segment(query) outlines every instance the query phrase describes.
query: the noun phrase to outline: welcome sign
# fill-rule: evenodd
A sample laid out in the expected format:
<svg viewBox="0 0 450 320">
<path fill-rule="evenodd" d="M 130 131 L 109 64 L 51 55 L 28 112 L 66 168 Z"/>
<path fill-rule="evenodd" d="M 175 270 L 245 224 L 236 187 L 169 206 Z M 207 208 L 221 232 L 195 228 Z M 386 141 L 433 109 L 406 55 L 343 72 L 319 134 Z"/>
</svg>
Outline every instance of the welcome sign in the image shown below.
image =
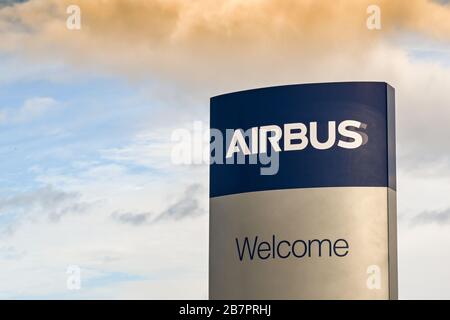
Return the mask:
<svg viewBox="0 0 450 320">
<path fill-rule="evenodd" d="M 395 114 L 394 89 L 384 82 L 349 82 L 294 85 L 264 88 L 221 95 L 211 98 L 210 233 L 209 293 L 211 299 L 397 299 L 396 198 L 395 143 Z"/>
</svg>

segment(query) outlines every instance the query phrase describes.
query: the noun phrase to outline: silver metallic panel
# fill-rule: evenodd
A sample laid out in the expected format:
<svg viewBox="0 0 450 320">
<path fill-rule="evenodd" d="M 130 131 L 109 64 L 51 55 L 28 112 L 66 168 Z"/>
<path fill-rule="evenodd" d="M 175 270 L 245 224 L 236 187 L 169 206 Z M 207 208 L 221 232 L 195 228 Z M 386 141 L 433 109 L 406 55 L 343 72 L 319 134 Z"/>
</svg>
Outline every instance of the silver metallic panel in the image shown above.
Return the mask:
<svg viewBox="0 0 450 320">
<path fill-rule="evenodd" d="M 388 299 L 397 297 L 396 256 L 395 191 L 382 187 L 336 187 L 324 188 L 295 189 L 255 192 L 210 198 L 210 299 Z M 252 243 L 257 235 L 259 241 L 267 241 L 270 245 L 274 235 L 278 243 L 282 240 L 293 242 L 300 239 L 306 242 L 313 239 L 334 241 L 345 238 L 349 246 L 347 255 L 339 257 L 329 250 L 325 241 L 321 257 L 317 247 L 311 246 L 311 258 L 307 254 L 301 258 L 290 256 L 284 259 L 278 256 L 261 259 L 256 255 L 252 261 L 247 254 L 240 262 L 236 239 L 238 239 L 241 249 L 245 236 Z M 274 252 L 266 250 L 268 245 L 262 245 L 262 257 L 266 258 L 268 254 Z M 287 254 L 288 247 L 286 243 L 281 246 L 283 255 Z"/>
</svg>

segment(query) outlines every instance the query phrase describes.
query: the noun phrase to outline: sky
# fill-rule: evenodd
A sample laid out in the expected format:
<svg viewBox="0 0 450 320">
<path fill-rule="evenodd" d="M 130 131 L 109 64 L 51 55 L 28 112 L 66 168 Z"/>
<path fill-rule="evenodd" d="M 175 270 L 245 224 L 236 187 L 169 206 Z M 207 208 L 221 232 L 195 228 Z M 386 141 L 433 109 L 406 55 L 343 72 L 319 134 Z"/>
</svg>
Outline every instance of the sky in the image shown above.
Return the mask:
<svg viewBox="0 0 450 320">
<path fill-rule="evenodd" d="M 282 84 L 336 81 L 386 81 L 395 87 L 397 107 L 399 295 L 401 299 L 450 299 L 450 289 L 450 133 L 450 6 L 447 1 L 376 1 L 354 0 L 341 1 L 209 0 L 190 1 L 122 0 L 42 0 L 0 1 L 0 211 L 0 298 L 21 299 L 207 299 L 208 229 L 208 168 L 205 164 L 177 165 L 171 161 L 173 131 L 182 128 L 190 130 L 199 123 L 208 128 L 210 96 L 231 91 Z M 67 7 L 77 4 L 81 10 L 81 30 L 67 29 Z M 381 29 L 367 29 L 367 6 L 377 4 L 381 13 Z M 77 265 L 81 271 L 81 290 L 69 290 L 67 269 Z"/>
</svg>

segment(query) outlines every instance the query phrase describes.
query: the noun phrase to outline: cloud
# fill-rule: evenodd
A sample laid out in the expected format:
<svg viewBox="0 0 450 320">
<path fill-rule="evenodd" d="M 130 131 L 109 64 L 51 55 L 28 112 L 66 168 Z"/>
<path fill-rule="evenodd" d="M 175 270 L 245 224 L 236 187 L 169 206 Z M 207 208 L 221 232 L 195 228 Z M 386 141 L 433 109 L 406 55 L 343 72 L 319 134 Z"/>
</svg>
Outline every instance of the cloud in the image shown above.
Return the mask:
<svg viewBox="0 0 450 320">
<path fill-rule="evenodd" d="M 435 2 L 425 0 L 407 1 L 377 1 L 381 9 L 382 19 L 382 29 L 378 31 L 367 30 L 367 7 L 374 1 L 366 0 L 350 0 L 337 3 L 331 0 L 309 1 L 252 0 L 248 1 L 221 0 L 217 1 L 147 0 L 124 1 L 120 0 L 101 1 L 97 0 L 49 0 L 45 1 L 31 1 L 25 4 L 5 9 L 0 14 L 0 32 L 5 35 L 0 48 L 7 52 L 21 52 L 33 59 L 63 59 L 73 65 L 83 67 L 87 70 L 95 68 L 114 73 L 126 74 L 139 79 L 152 77 L 172 83 L 176 79 L 185 86 L 199 86 L 212 82 L 223 83 L 236 75 L 229 72 L 235 70 L 254 75 L 263 75 L 282 64 L 280 72 L 286 72 L 296 66 L 306 66 L 311 60 L 336 55 L 356 54 L 369 50 L 382 40 L 403 33 L 414 33 L 446 41 L 450 40 L 450 8 Z M 79 4 L 82 14 L 82 30 L 70 31 L 65 28 L 66 9 L 69 4 Z"/>
<path fill-rule="evenodd" d="M 171 116 L 171 110 L 166 110 L 164 123 L 158 119 L 154 120 L 152 128 L 140 132 L 133 136 L 130 142 L 125 145 L 118 146 L 114 148 L 104 149 L 100 151 L 102 156 L 105 160 L 126 165 L 144 167 L 148 169 L 157 170 L 161 173 L 168 174 L 174 174 L 179 173 L 189 167 L 193 170 L 200 167 L 206 167 L 209 162 L 209 119 L 203 121 L 197 120 L 190 123 L 185 123 L 175 116 Z M 185 113 L 178 110 L 178 114 Z M 204 117 L 203 113 L 200 117 Z"/>
<path fill-rule="evenodd" d="M 179 198 L 167 208 L 158 214 L 153 214 L 150 212 L 143 212 L 139 213 L 127 212 L 123 213 L 115 212 L 111 215 L 113 219 L 121 223 L 137 226 L 147 224 L 152 224 L 167 220 L 181 220 L 188 217 L 195 217 L 206 213 L 200 202 L 199 198 L 202 197 L 203 185 L 196 183 L 188 186 Z"/>
<path fill-rule="evenodd" d="M 207 215 L 202 215 L 195 219 L 184 219 L 180 221 L 168 218 L 164 223 L 146 224 L 153 229 L 134 227 L 130 230 L 130 217 L 137 218 L 136 214 L 127 216 L 127 222 L 120 223 L 111 216 L 111 212 L 131 212 L 145 215 L 150 208 L 154 212 L 163 212 L 181 199 L 178 192 L 185 187 L 174 188 L 174 182 L 153 182 L 151 174 L 143 173 L 131 177 L 125 172 L 113 177 L 104 177 L 104 170 L 96 176 L 89 174 L 89 179 L 76 181 L 75 177 L 70 178 L 72 189 L 80 192 L 65 192 L 81 194 L 80 201 L 90 197 L 103 199 L 87 214 L 75 214 L 66 219 L 60 219 L 58 225 L 46 218 L 34 224 L 29 219 L 23 223 L 10 236 L 2 238 L 0 249 L 0 264 L 2 264 L 0 298 L 33 298 L 94 299 L 167 298 L 176 296 L 181 299 L 192 298 L 203 299 L 207 298 L 206 282 L 207 278 Z M 66 287 L 67 277 L 66 270 L 71 264 L 81 267 L 82 289 L 78 291 L 68 291 Z M 108 274 L 134 275 L 136 281 L 118 280 L 114 277 L 102 277 Z M 117 208 L 128 208 L 128 211 L 117 211 Z M 179 246 L 179 240 L 183 238 L 183 246 Z M 67 175 L 80 173 L 69 172 Z M 203 199 L 205 195 L 197 195 Z M 21 252 L 27 253 L 19 256 Z"/>
<path fill-rule="evenodd" d="M 119 212 L 115 212 L 112 214 L 112 218 L 113 218 L 119 222 L 125 224 L 135 225 L 135 226 L 144 224 L 148 222 L 151 215 L 151 213 L 149 212 L 136 213 L 130 212 L 121 213 Z"/>
<path fill-rule="evenodd" d="M 41 117 L 52 110 L 56 108 L 60 105 L 57 101 L 50 97 L 34 97 L 26 100 L 22 106 L 18 108 L 8 108 L 0 109 L 0 124 L 17 124 L 26 123 L 32 121 Z"/>
<path fill-rule="evenodd" d="M 185 188 L 205 177 L 204 175 L 183 178 L 164 175 L 157 177 L 151 169 L 133 171 L 133 166 L 127 167 L 100 162 L 86 163 L 76 169 L 71 166 L 62 168 L 48 165 L 37 172 L 39 176 L 36 183 L 53 186 L 22 192 L 16 195 L 0 198 L 6 209 L 0 212 L 12 215 L 12 207 L 24 215 L 12 233 L 2 238 L 0 248 L 1 282 L 0 297 L 9 298 L 117 299 L 121 298 L 169 297 L 174 294 L 180 298 L 206 298 L 207 263 L 205 259 L 207 250 L 207 216 L 204 214 L 193 219 L 176 220 L 171 218 L 165 219 L 163 223 L 152 223 L 154 217 L 151 213 L 162 213 L 183 200 Z M 66 287 L 67 277 L 66 270 L 71 264 L 81 267 L 82 289 L 78 291 L 68 291 Z M 56 223 L 47 217 L 49 207 L 59 212 L 73 203 L 93 204 L 81 213 L 67 213 Z M 201 193 L 194 195 L 205 213 L 207 205 L 206 192 L 203 188 Z M 109 274 L 118 275 L 133 275 L 137 281 L 119 280 L 114 277 L 102 277 Z M 37 194 L 55 193 L 54 196 L 37 197 Z M 7 222 L 0 216 L 0 228 Z M 42 189 L 50 189 L 54 192 L 36 192 Z M 177 246 L 182 238 L 184 246 Z M 19 257 L 20 252 L 27 253 Z"/>
<path fill-rule="evenodd" d="M 11 246 L 0 246 L 0 261 L 1 259 L 10 260 L 18 260 L 25 256 L 26 255 L 26 251 L 24 250 L 18 251 L 15 247 Z"/>
<path fill-rule="evenodd" d="M 450 223 L 450 208 L 447 208 L 447 209 L 439 211 L 428 211 L 422 212 L 418 214 L 411 219 L 411 226 L 415 226 L 422 225 L 431 224 L 446 225 Z"/>
<path fill-rule="evenodd" d="M 155 218 L 154 222 L 169 219 L 179 220 L 188 217 L 192 217 L 200 215 L 204 213 L 199 201 L 197 198 L 201 193 L 203 186 L 197 183 L 191 185 L 187 187 L 184 193 L 179 200 L 170 206 L 159 215 Z"/>
<path fill-rule="evenodd" d="M 81 200 L 80 194 L 73 192 L 68 192 L 57 190 L 49 186 L 38 189 L 0 198 L 0 217 L 4 218 L 10 216 L 14 217 L 12 225 L 25 219 L 33 221 L 38 220 L 45 216 L 50 222 L 58 222 L 63 217 L 70 214 L 78 214 L 86 212 L 92 205 Z"/>
<path fill-rule="evenodd" d="M 141 132 L 135 136 L 130 144 L 114 148 L 101 150 L 102 157 L 107 160 L 127 164 L 132 164 L 150 168 L 165 169 L 171 166 L 171 161 L 170 156 L 172 145 L 169 140 L 170 136 L 170 130 L 164 130 L 164 132 L 160 132 L 156 130 Z"/>
<path fill-rule="evenodd" d="M 29 0 L 0 0 L 0 8 L 5 7 L 3 6 L 8 6 L 15 5 L 15 4 L 27 2 Z"/>
</svg>

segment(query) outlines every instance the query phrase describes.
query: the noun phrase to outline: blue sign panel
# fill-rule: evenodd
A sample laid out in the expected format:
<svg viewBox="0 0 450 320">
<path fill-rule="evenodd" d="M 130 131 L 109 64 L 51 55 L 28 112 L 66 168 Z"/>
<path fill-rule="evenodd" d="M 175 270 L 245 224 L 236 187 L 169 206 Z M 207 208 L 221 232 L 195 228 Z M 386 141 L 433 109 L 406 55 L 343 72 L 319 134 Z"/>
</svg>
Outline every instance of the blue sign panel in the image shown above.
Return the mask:
<svg viewBox="0 0 450 320">
<path fill-rule="evenodd" d="M 394 125 L 395 121 L 394 98 L 394 89 L 385 82 L 343 82 L 337 83 L 303 84 L 272 87 L 225 94 L 211 98 L 210 129 L 223 135 L 223 153 L 217 153 L 217 147 L 212 150 L 210 170 L 210 196 L 215 197 L 247 192 L 300 188 L 335 187 L 388 187 L 395 190 L 395 146 Z M 277 169 L 275 173 L 261 174 L 261 167 L 268 166 L 261 161 L 251 162 L 250 157 L 258 159 L 264 155 L 276 162 Z M 236 163 L 239 156 L 247 160 L 243 163 Z M 217 140 L 217 137 L 212 136 L 212 141 Z"/>
</svg>

